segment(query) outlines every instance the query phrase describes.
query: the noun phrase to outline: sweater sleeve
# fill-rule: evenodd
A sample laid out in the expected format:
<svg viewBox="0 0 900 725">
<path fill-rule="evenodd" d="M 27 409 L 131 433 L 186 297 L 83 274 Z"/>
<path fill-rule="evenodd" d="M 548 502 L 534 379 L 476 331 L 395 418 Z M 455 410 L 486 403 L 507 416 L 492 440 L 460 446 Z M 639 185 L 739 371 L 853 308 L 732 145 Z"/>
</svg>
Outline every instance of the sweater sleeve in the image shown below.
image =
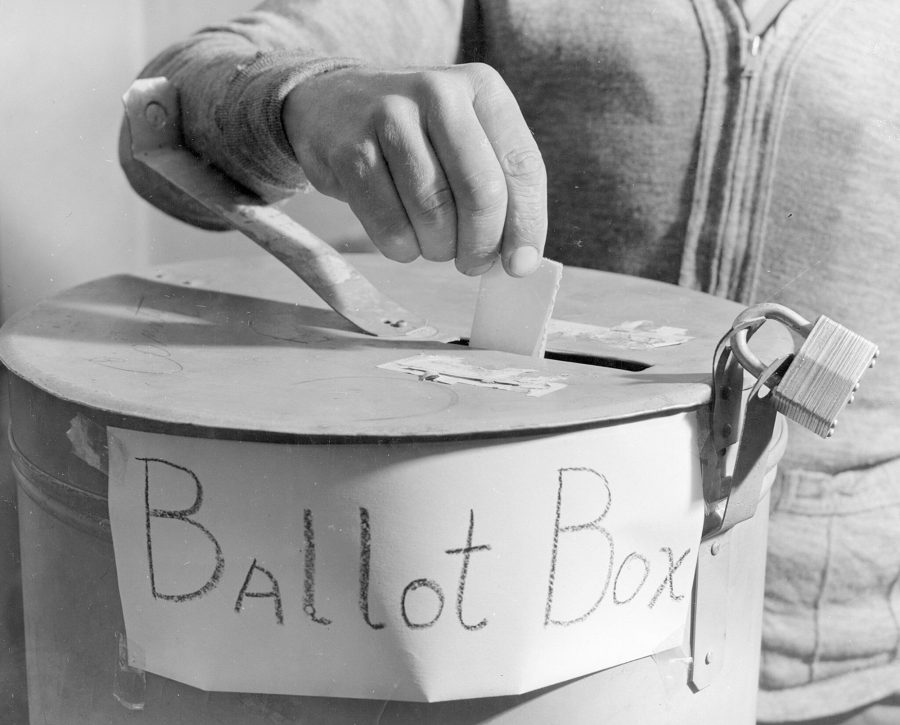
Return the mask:
<svg viewBox="0 0 900 725">
<path fill-rule="evenodd" d="M 209 27 L 163 51 L 144 68 L 139 77 L 165 76 L 179 89 L 185 143 L 191 151 L 210 161 L 242 185 L 271 202 L 282 200 L 307 184 L 281 125 L 281 106 L 289 91 L 305 80 L 325 72 L 357 65 L 392 67 L 450 64 L 459 58 L 464 0 L 291 0 L 270 0 L 226 24 Z M 209 229 L 226 228 L 199 205 L 160 185 L 131 160 L 128 127 L 123 122 L 119 146 L 120 162 L 132 186 L 140 195 L 164 211 L 187 222 Z"/>
</svg>

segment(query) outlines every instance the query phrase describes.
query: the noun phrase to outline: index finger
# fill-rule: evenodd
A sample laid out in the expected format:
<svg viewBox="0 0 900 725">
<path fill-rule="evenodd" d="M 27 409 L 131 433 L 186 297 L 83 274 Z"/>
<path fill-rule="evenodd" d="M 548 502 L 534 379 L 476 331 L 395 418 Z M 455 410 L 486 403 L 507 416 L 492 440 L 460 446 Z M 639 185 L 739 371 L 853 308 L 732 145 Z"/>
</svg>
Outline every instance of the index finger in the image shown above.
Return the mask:
<svg viewBox="0 0 900 725">
<path fill-rule="evenodd" d="M 504 268 L 512 276 L 527 276 L 539 266 L 545 245 L 547 229 L 547 187 L 546 172 L 541 153 L 511 91 L 496 72 L 487 66 L 463 66 L 464 71 L 474 74 L 473 85 L 475 92 L 473 104 L 477 116 L 492 146 L 505 178 L 507 187 L 507 209 L 500 250 Z"/>
</svg>

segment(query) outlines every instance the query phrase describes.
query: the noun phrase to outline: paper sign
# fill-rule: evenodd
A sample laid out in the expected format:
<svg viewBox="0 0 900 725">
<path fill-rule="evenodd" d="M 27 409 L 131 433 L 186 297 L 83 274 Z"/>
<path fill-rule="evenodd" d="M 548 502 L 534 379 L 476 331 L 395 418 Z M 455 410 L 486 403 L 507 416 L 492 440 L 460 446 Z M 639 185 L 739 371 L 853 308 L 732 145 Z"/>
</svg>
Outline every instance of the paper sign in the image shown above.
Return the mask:
<svg viewBox="0 0 900 725">
<path fill-rule="evenodd" d="M 684 413 L 610 427 L 531 438 L 366 444 L 294 445 L 190 438 L 109 428 L 109 510 L 131 665 L 207 690 L 427 701 L 522 693 L 646 656 L 680 642 L 688 615 L 703 511 L 695 414 Z"/>
</svg>

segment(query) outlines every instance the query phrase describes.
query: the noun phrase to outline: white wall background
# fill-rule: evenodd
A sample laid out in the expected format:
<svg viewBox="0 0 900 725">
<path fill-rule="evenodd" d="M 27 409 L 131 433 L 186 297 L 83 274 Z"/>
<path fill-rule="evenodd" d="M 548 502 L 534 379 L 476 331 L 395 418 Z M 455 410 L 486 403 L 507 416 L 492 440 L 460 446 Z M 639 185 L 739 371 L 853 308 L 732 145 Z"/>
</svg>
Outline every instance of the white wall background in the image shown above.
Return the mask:
<svg viewBox="0 0 900 725">
<path fill-rule="evenodd" d="M 156 211 L 131 190 L 117 162 L 117 141 L 122 95 L 146 61 L 163 47 L 211 22 L 222 21 L 250 7 L 255 0 L 0 0 L 0 321 L 41 298 L 81 282 L 110 274 L 139 271 L 146 266 L 182 259 L 211 257 L 258 249 L 237 233 L 210 233 L 191 228 Z M 8 469 L 8 452 L 0 440 L 0 724 L 26 721 L 25 672 L 14 483 Z M 286 209 L 322 237 L 335 242 L 363 237 L 363 231 L 344 205 L 311 192 L 292 201 Z M 6 436 L 6 383 L 0 368 L 0 436 Z"/>
<path fill-rule="evenodd" d="M 223 21 L 254 5 L 252 0 L 90 0 L 0 0 L 0 320 L 43 297 L 89 279 L 169 261 L 217 256 L 247 249 L 252 243 L 235 233 L 206 233 L 165 217 L 136 196 L 128 185 L 117 163 L 117 139 L 122 95 L 145 62 L 163 47 L 211 22 Z M 344 205 L 314 193 L 300 195 L 287 206 L 288 212 L 331 242 L 361 236 L 363 231 Z"/>
</svg>

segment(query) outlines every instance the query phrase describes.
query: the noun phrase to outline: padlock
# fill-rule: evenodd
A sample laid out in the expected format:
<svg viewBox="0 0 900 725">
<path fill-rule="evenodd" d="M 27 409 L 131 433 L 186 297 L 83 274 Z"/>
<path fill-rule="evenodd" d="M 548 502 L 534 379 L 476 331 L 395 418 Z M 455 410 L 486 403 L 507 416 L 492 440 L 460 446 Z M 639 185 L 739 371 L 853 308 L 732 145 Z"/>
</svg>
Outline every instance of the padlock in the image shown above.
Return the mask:
<svg viewBox="0 0 900 725">
<path fill-rule="evenodd" d="M 812 323 L 783 305 L 768 303 L 749 308 L 736 319 L 731 344 L 735 359 L 771 390 L 772 402 L 777 411 L 824 438 L 830 437 L 834 431 L 839 413 L 853 398 L 865 369 L 874 365 L 879 350 L 875 344 L 824 315 Z M 748 331 L 760 326 L 767 318 L 781 322 L 805 338 L 784 369 L 782 365 L 775 375 L 748 348 Z"/>
</svg>

